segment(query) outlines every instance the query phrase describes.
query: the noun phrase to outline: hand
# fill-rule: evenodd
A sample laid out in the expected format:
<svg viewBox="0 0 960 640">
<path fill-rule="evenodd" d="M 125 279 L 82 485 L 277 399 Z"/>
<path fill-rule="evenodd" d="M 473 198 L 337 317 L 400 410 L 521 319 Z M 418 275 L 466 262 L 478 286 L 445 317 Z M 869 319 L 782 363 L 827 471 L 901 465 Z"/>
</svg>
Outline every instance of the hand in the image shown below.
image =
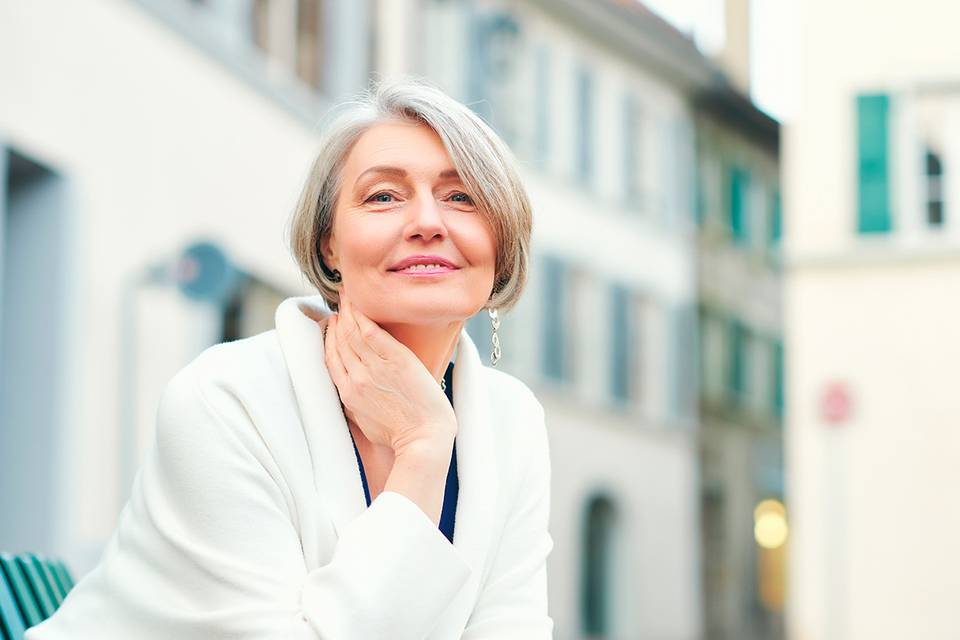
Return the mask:
<svg viewBox="0 0 960 640">
<path fill-rule="evenodd" d="M 353 307 L 341 290 L 340 313 L 329 316 L 324 346 L 326 366 L 337 389 L 346 415 L 364 434 L 371 443 L 389 447 L 397 454 L 426 441 L 435 442 L 438 437 L 454 439 L 457 429 L 455 414 L 444 392 L 425 366 L 413 352 L 374 322 Z"/>
</svg>

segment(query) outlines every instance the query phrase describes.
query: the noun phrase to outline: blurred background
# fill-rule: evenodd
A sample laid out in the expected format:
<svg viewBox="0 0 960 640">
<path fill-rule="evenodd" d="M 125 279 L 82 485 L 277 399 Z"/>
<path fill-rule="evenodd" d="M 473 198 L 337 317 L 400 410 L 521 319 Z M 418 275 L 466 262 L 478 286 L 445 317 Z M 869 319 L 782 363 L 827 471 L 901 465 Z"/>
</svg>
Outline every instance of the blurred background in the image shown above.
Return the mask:
<svg viewBox="0 0 960 640">
<path fill-rule="evenodd" d="M 942 0 L 217 0 L 0 0 L 0 552 L 36 551 L 63 557 L 78 578 L 94 567 L 112 533 L 153 430 L 159 392 L 171 376 L 207 346 L 273 329 L 275 307 L 287 296 L 310 294 L 285 246 L 285 226 L 314 156 L 322 114 L 376 78 L 410 73 L 428 78 L 483 116 L 514 150 L 534 206 L 533 260 L 527 292 L 500 327 L 504 368 L 531 386 L 546 408 L 553 468 L 549 601 L 558 639 L 755 640 L 958 638 L 960 510 L 948 492 L 960 478 L 960 216 L 960 37 L 960 5 Z M 481 313 L 467 327 L 488 362 L 490 321 Z"/>
</svg>

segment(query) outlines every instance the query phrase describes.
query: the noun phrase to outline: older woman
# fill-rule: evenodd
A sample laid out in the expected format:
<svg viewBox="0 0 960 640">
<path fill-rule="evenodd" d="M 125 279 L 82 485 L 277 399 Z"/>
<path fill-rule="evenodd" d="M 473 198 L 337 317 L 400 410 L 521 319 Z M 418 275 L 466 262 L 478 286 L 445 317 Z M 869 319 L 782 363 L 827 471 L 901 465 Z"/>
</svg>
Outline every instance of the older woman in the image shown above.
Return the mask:
<svg viewBox="0 0 960 640">
<path fill-rule="evenodd" d="M 506 145 L 471 111 L 422 80 L 382 83 L 334 114 L 292 220 L 291 247 L 301 269 L 319 294 L 286 299 L 277 309 L 275 330 L 209 348 L 176 374 L 165 388 L 158 413 L 156 441 L 135 480 L 131 497 L 98 566 L 79 582 L 53 617 L 27 632 L 26 640 L 93 639 L 105 640 L 302 638 L 332 640 L 549 638 L 554 624 L 547 613 L 546 560 L 554 544 L 548 530 L 550 467 L 542 406 L 522 381 L 483 364 L 463 322 L 487 308 L 496 337 L 497 314 L 513 306 L 525 285 L 531 225 L 530 206 Z M 499 359 L 499 341 L 494 338 L 492 359 Z"/>
</svg>

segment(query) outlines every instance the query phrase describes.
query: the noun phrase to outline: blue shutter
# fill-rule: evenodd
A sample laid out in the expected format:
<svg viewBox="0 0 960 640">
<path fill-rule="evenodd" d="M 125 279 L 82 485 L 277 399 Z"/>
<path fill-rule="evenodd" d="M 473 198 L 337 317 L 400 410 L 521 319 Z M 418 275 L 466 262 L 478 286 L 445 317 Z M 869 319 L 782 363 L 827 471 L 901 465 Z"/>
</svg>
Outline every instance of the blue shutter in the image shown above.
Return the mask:
<svg viewBox="0 0 960 640">
<path fill-rule="evenodd" d="M 589 70 L 583 67 L 577 67 L 576 83 L 577 128 L 576 137 L 577 142 L 576 157 L 576 175 L 582 184 L 587 185 L 591 182 L 593 175 L 593 80 Z"/>
<path fill-rule="evenodd" d="M 630 334 L 631 328 L 635 323 L 631 322 L 630 295 L 630 290 L 621 284 L 611 284 L 609 291 L 610 345 L 610 391 L 613 398 L 623 401 L 629 401 L 632 382 L 631 360 L 633 355 L 633 346 Z"/>
<path fill-rule="evenodd" d="M 550 148 L 550 85 L 549 81 L 550 71 L 549 51 L 545 45 L 541 45 L 536 51 L 534 63 L 535 85 L 535 110 L 534 153 L 537 164 L 542 168 L 546 167 Z"/>
<path fill-rule="evenodd" d="M 566 343 L 564 331 L 565 319 L 565 311 L 567 307 L 565 286 L 566 274 L 565 265 L 557 258 L 550 256 L 543 257 L 542 339 L 541 360 L 542 370 L 545 375 L 556 380 L 563 380 L 566 376 Z"/>
<path fill-rule="evenodd" d="M 891 230 L 891 220 L 889 196 L 888 127 L 889 97 L 884 94 L 857 96 L 858 162 L 858 232 L 863 233 L 883 233 Z"/>
<path fill-rule="evenodd" d="M 623 153 L 623 171 L 624 195 L 626 206 L 632 209 L 639 205 L 639 178 L 638 117 L 639 119 L 637 99 L 630 91 L 623 95 L 623 131 L 622 135 Z"/>
<path fill-rule="evenodd" d="M 671 351 L 669 359 L 669 375 L 671 404 L 674 416 L 682 419 L 695 416 L 697 384 L 696 379 L 700 344 L 698 339 L 697 314 L 692 304 L 681 303 L 674 306 L 671 313 Z"/>
</svg>

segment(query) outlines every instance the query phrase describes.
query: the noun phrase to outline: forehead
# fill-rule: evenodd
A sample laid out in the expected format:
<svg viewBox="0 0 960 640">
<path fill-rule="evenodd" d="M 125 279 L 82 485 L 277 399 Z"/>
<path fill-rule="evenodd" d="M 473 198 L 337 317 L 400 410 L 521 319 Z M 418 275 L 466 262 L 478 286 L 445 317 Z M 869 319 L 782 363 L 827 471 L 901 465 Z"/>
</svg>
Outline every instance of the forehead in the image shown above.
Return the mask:
<svg viewBox="0 0 960 640">
<path fill-rule="evenodd" d="M 374 165 L 389 165 L 401 167 L 416 171 L 420 168 L 431 171 L 453 167 L 440 137 L 432 128 L 425 124 L 405 121 L 391 121 L 373 125 L 359 137 L 348 155 L 345 165 L 345 174 L 355 175 Z"/>
</svg>

